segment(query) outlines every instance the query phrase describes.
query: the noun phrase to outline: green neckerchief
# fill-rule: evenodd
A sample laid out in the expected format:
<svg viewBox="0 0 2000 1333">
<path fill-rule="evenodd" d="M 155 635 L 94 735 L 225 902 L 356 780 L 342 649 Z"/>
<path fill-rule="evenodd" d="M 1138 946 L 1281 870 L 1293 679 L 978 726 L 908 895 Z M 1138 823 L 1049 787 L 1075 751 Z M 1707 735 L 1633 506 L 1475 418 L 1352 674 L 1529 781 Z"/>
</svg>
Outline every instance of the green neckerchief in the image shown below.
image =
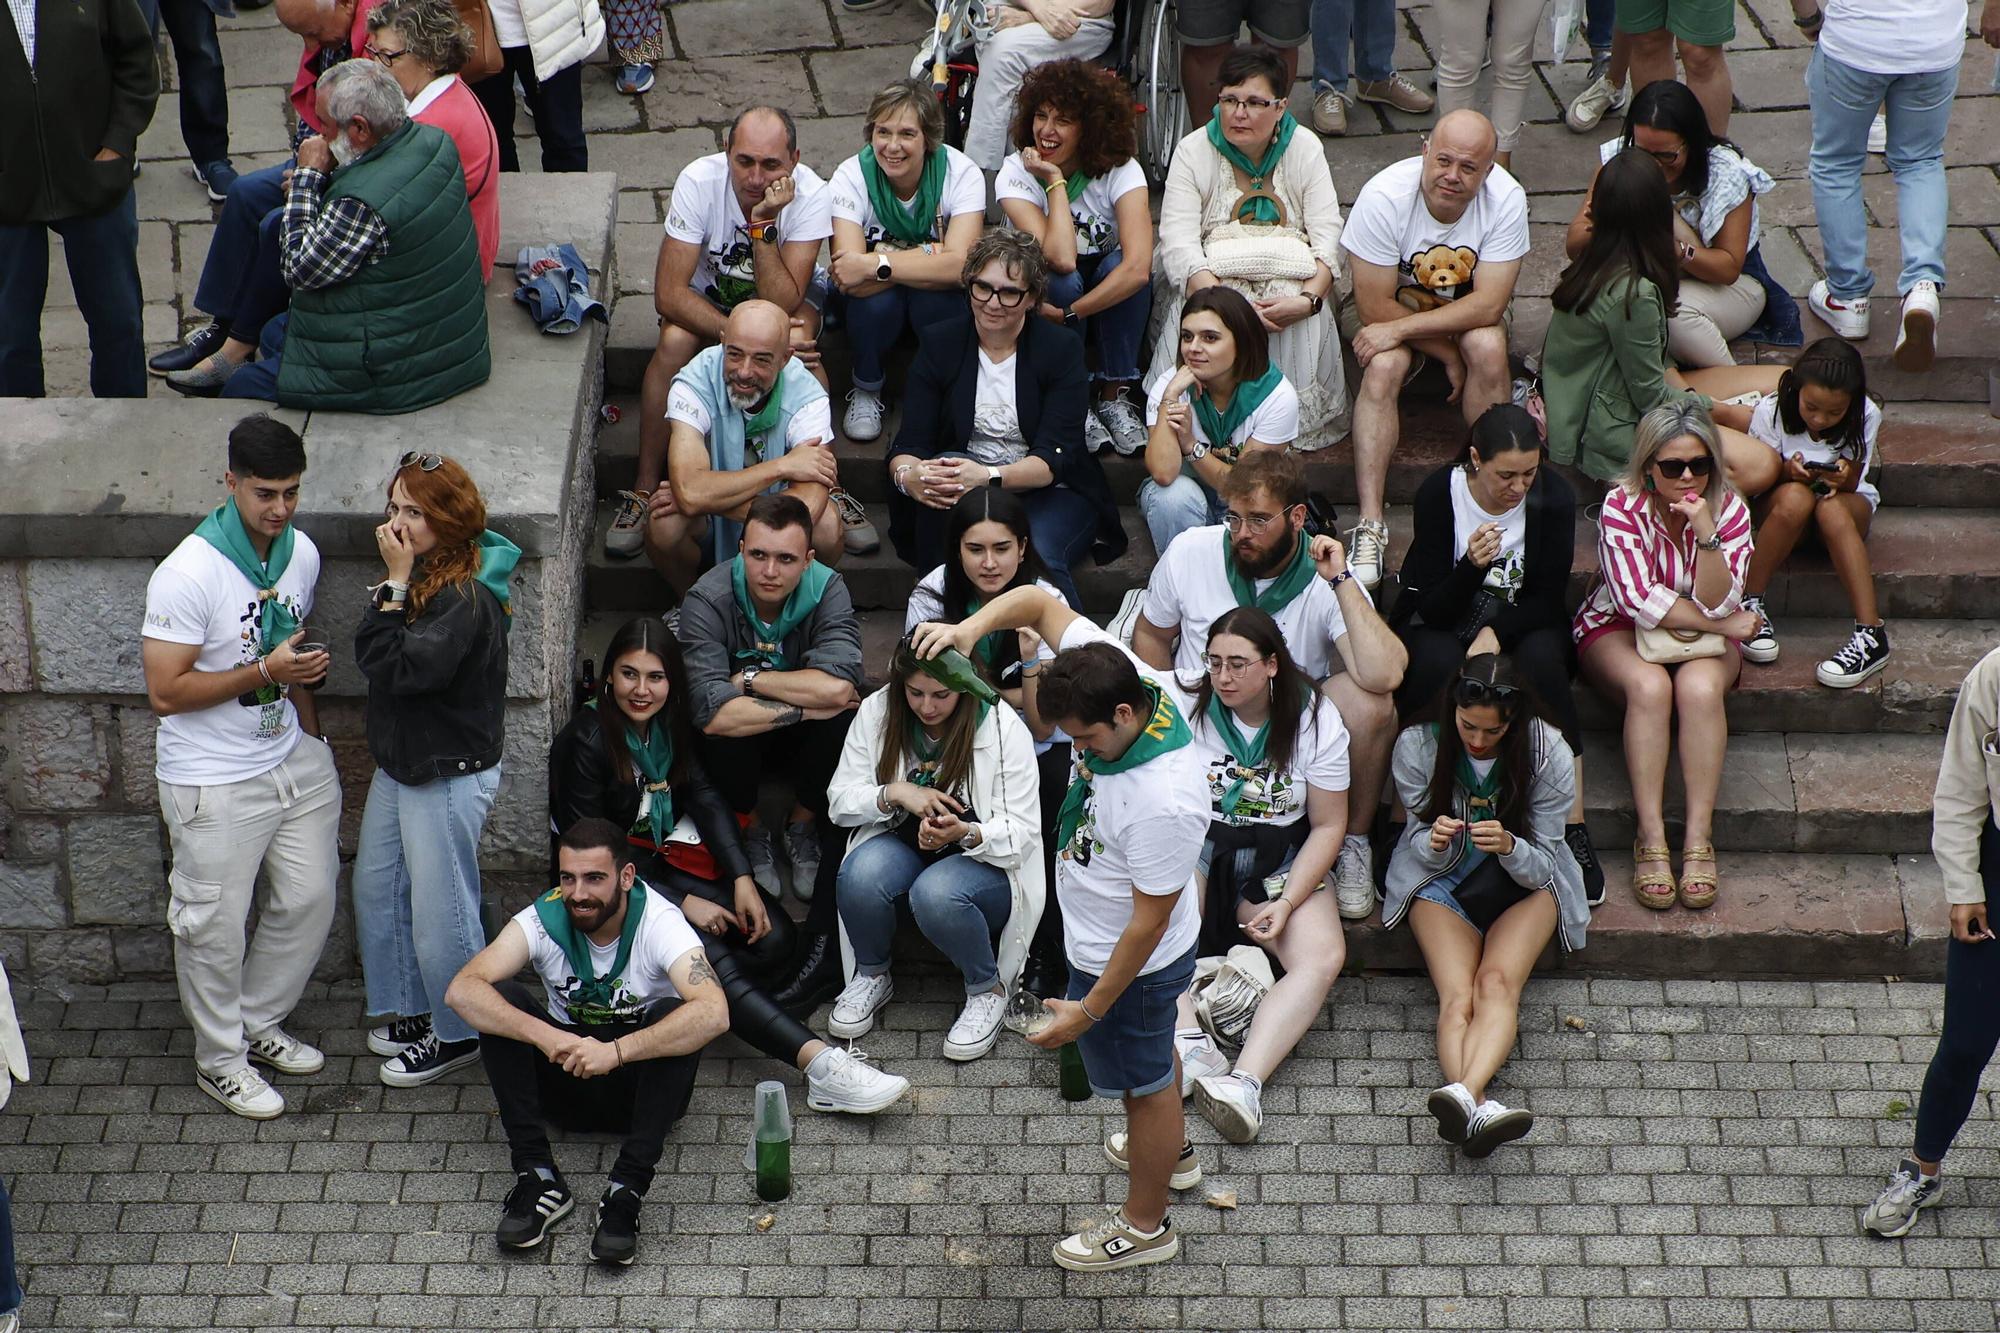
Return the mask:
<svg viewBox="0 0 2000 1333">
<path fill-rule="evenodd" d="M 656 848 L 665 846 L 674 824 L 670 775 L 674 757 L 670 729 L 656 717 L 644 740 L 640 738 L 636 728 L 621 716 L 625 746 L 635 769 L 641 776 L 652 842 Z M 584 706 L 593 710 L 597 708 L 598 700 L 592 697 Z"/>
<path fill-rule="evenodd" d="M 1211 448 L 1231 460 L 1241 452 L 1231 444 L 1235 432 L 1277 388 L 1284 378 L 1276 362 L 1270 362 L 1263 374 L 1255 379 L 1237 384 L 1227 409 L 1218 412 L 1209 394 L 1198 386 L 1189 395 L 1195 415 Z"/>
<path fill-rule="evenodd" d="M 1298 536 L 1293 557 L 1283 572 L 1260 593 L 1255 591 L 1255 582 L 1238 567 L 1233 543 L 1226 533 L 1222 544 L 1225 575 L 1234 593 L 1239 607 L 1255 607 L 1275 617 L 1279 611 L 1302 593 L 1315 573 L 1315 566 L 1309 555 L 1307 542 L 1303 534 Z"/>
<path fill-rule="evenodd" d="M 1012 631 L 1000 630 L 982 637 L 973 647 L 973 656 L 990 669 L 1004 649 L 1004 636 Z M 969 618 L 983 607 L 983 599 L 976 596 L 969 600 L 964 612 L 964 618 Z"/>
<path fill-rule="evenodd" d="M 1222 112 L 1219 105 L 1207 126 L 1207 135 L 1211 144 L 1222 157 L 1249 177 L 1251 191 L 1262 191 L 1282 158 L 1298 126 L 1289 110 L 1281 115 L 1272 141 L 1259 162 L 1253 163 L 1244 152 L 1229 143 L 1222 132 Z M 1276 224 L 1281 220 L 1281 212 L 1274 200 L 1256 199 L 1249 202 L 1250 220 L 1261 223 Z"/>
<path fill-rule="evenodd" d="M 1235 775 L 1218 802 L 1219 812 L 1225 817 L 1233 816 L 1240 801 L 1248 772 L 1264 764 L 1270 728 L 1270 718 L 1247 740 L 1242 734 L 1232 713 L 1217 696 L 1211 695 L 1207 710 L 1207 719 L 1216 729 L 1236 764 Z"/>
<path fill-rule="evenodd" d="M 556 887 L 535 901 L 536 913 L 546 931 L 562 950 L 577 985 L 565 998 L 571 1021 L 587 1025 L 608 1021 L 620 979 L 628 963 L 648 894 L 641 882 L 635 881 L 626 898 L 625 916 L 612 969 L 603 979 L 595 976 L 588 937 L 576 928 L 565 905 L 561 889 Z"/>
<path fill-rule="evenodd" d="M 1484 778 L 1479 778 L 1469 756 L 1461 750 L 1455 773 L 1456 783 L 1467 793 L 1469 805 L 1476 802 L 1484 803 L 1488 810 L 1487 818 L 1497 818 L 1493 799 L 1500 788 L 1501 764 L 1497 757 Z"/>
<path fill-rule="evenodd" d="M 775 621 L 766 622 L 760 618 L 748 590 L 743 559 L 739 553 L 732 562 L 731 579 L 737 607 L 748 623 L 756 639 L 754 648 L 737 650 L 736 660 L 758 659 L 766 667 L 781 670 L 789 669 L 783 643 L 816 609 L 833 574 L 830 568 L 816 560 L 809 563 L 799 582 L 782 607 Z"/>
<path fill-rule="evenodd" d="M 279 598 L 275 587 L 287 569 L 295 548 L 295 530 L 289 523 L 272 541 L 267 558 L 259 560 L 232 496 L 203 519 L 194 532 L 229 560 L 259 591 L 259 658 L 267 655 L 296 632 L 300 622 Z"/>
<path fill-rule="evenodd" d="M 1095 775 L 1126 772 L 1190 743 L 1191 733 L 1176 704 L 1157 684 L 1142 677 L 1141 681 L 1153 705 L 1150 720 L 1123 754 L 1117 759 L 1105 759 L 1086 752 L 1080 753 L 1074 775 L 1066 791 L 1059 813 L 1059 846 L 1065 854 L 1081 822 L 1092 779 Z"/>
<path fill-rule="evenodd" d="M 946 177 L 946 155 L 942 145 L 927 155 L 916 195 L 907 207 L 899 200 L 885 173 L 876 161 L 872 146 L 865 146 L 858 155 L 871 209 L 887 235 L 904 244 L 912 246 L 931 241 Z"/>
<path fill-rule="evenodd" d="M 1066 198 L 1073 207 L 1077 206 L 1084 192 L 1089 186 L 1094 178 L 1081 171 L 1066 176 Z"/>
<path fill-rule="evenodd" d="M 744 432 L 746 443 L 750 440 L 768 433 L 777 423 L 781 410 L 785 377 L 780 373 L 762 407 L 753 414 L 745 412 Z"/>
<path fill-rule="evenodd" d="M 480 565 L 474 579 L 494 594 L 504 612 L 502 624 L 503 633 L 511 628 L 512 616 L 510 577 L 522 554 L 521 549 L 502 535 L 489 529 L 483 531 L 476 540 L 480 551 Z"/>
</svg>

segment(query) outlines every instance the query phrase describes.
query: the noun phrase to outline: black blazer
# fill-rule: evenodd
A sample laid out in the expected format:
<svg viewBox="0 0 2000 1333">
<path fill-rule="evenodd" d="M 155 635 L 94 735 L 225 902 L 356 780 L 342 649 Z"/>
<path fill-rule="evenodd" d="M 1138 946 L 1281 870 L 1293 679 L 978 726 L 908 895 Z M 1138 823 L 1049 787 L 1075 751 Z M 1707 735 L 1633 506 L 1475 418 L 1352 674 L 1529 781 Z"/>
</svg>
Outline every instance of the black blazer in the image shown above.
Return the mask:
<svg viewBox="0 0 2000 1333">
<path fill-rule="evenodd" d="M 1096 458 L 1083 445 L 1083 425 L 1089 391 L 1082 341 L 1077 333 L 1030 314 L 1017 349 L 1017 414 L 1030 457 L 1042 458 L 1058 482 L 1092 503 L 1099 523 L 1092 553 L 1100 565 L 1116 560 L 1128 545 L 1113 497 Z M 901 425 L 889 455 L 907 454 L 923 459 L 964 452 L 971 437 L 978 379 L 978 342 L 970 311 L 923 329 L 905 388 Z M 919 522 L 924 514 L 938 514 L 891 490 L 891 538 L 901 558 L 926 571 L 941 561 L 942 523 Z"/>
<path fill-rule="evenodd" d="M 1399 634 L 1417 619 L 1430 628 L 1454 631 L 1466 615 L 1486 573 L 1466 558 L 1454 559 L 1454 517 L 1450 491 L 1451 464 L 1434 472 L 1421 484 L 1414 503 L 1412 542 L 1400 570 L 1401 591 L 1389 621 Z M 1505 651 L 1531 631 L 1546 628 L 1568 629 L 1571 620 L 1566 608 L 1567 583 L 1574 557 L 1575 494 L 1567 481 L 1548 466 L 1541 467 L 1526 499 L 1525 568 L 1523 586 L 1515 603 L 1502 606 L 1491 624 Z"/>
</svg>

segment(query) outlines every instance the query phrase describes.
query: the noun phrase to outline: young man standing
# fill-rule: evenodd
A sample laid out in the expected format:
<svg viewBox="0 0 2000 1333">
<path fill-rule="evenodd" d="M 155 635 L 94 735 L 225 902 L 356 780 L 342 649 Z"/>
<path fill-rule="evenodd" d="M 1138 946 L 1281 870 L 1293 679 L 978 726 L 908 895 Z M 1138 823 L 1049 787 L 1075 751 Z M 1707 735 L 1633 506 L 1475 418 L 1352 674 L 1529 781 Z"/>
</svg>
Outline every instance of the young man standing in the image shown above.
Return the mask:
<svg viewBox="0 0 2000 1333">
<path fill-rule="evenodd" d="M 286 1074 L 312 1074 L 324 1067 L 323 1054 L 281 1030 L 320 957 L 334 914 L 340 791 L 330 748 L 320 733 L 313 695 L 300 689 L 322 683 L 330 661 L 326 651 L 301 652 L 301 626 L 311 611 L 320 558 L 310 539 L 292 527 L 305 465 L 304 445 L 292 428 L 261 414 L 243 418 L 228 439 L 227 499 L 158 566 L 148 586 L 141 655 L 149 700 L 159 718 L 156 765 L 161 810 L 172 845 L 169 916 L 181 1001 L 194 1030 L 198 1087 L 240 1116 L 270 1120 L 285 1111 L 285 1100 L 250 1066 L 253 1061 Z M 246 941 L 247 920 L 259 867 L 268 870 L 270 887 L 254 937 Z"/>
<path fill-rule="evenodd" d="M 446 991 L 445 1002 L 481 1033 L 480 1051 L 511 1147 L 516 1183 L 506 1198 L 496 1240 L 506 1250 L 534 1249 L 575 1203 L 548 1144 L 546 1112 L 553 1111 L 625 1134 L 600 1205 L 590 1256 L 602 1264 L 630 1265 L 636 1254 L 639 1213 L 669 1131 L 688 1106 L 701 1050 L 729 1027 L 727 1000 L 698 937 L 675 905 L 637 880 L 624 832 L 607 820 L 591 818 L 574 823 L 558 841 L 559 885 L 516 915 L 490 944 L 466 964 Z M 543 986 L 545 1006 L 515 976 L 530 962 Z"/>
<path fill-rule="evenodd" d="M 1192 982 L 1200 920 L 1196 874 L 1210 815 L 1202 763 L 1165 679 L 1097 626 L 1032 584 L 1008 592 L 957 625 L 924 624 L 915 631 L 915 651 L 928 658 L 951 646 L 969 655 L 988 633 L 1026 628 L 1060 650 L 1040 672 L 1040 714 L 1073 737 L 1077 764 L 1058 817 L 1056 875 L 1070 969 L 1068 997 L 1046 1002 L 1054 1020 L 1030 1040 L 1048 1050 L 1076 1041 L 1094 1093 L 1123 1100 L 1128 1130 L 1106 1144 L 1109 1159 L 1129 1172 L 1126 1202 L 1111 1218 L 1059 1242 L 1051 1252 L 1057 1265 L 1076 1271 L 1099 1271 L 1163 1262 L 1178 1255 L 1180 1242 L 1166 1214 L 1169 1183 L 1188 1187 L 1201 1179 L 1192 1144 L 1186 1139 L 1174 1032 L 1176 1001 Z"/>
</svg>

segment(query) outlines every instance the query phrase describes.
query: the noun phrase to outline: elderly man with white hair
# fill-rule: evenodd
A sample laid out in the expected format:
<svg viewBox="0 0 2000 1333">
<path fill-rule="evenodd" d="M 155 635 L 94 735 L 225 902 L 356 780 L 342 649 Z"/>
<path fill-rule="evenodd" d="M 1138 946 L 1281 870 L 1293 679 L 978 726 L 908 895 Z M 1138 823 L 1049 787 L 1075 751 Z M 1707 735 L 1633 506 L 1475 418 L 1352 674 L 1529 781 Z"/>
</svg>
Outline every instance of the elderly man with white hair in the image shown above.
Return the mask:
<svg viewBox="0 0 2000 1333">
<path fill-rule="evenodd" d="M 280 271 L 293 293 L 289 313 L 265 324 L 257 361 L 229 376 L 223 397 L 272 399 L 288 407 L 398 413 L 433 405 L 486 380 L 491 360 L 484 304 L 484 279 L 459 156 L 449 134 L 410 119 L 402 90 L 387 68 L 359 58 L 336 65 L 320 77 L 316 92 L 319 120 L 328 133 L 302 142 L 284 206 Z"/>
</svg>

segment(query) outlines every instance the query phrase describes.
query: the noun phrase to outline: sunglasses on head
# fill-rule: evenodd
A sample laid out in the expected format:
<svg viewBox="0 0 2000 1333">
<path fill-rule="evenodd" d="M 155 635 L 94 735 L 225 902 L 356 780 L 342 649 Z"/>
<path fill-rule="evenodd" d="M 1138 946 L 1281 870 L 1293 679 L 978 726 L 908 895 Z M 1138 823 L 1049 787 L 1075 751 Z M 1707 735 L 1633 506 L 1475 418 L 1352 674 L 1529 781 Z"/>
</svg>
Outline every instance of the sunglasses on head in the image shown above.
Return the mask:
<svg viewBox="0 0 2000 1333">
<path fill-rule="evenodd" d="M 422 471 L 431 472 L 440 469 L 444 460 L 442 455 L 428 452 L 410 451 L 403 454 L 398 461 L 397 470 L 399 471 L 414 464 L 420 467 Z"/>
<path fill-rule="evenodd" d="M 1514 686 L 1496 682 L 1488 682 L 1461 676 L 1453 684 L 1453 698 L 1460 707 L 1471 707 L 1491 703 L 1510 708 L 1520 691 Z"/>
<path fill-rule="evenodd" d="M 1711 457 L 1704 456 L 1690 459 L 1654 458 L 1653 465 L 1668 479 L 1677 479 L 1690 475 L 1697 478 L 1709 476 L 1714 465 Z"/>
</svg>

